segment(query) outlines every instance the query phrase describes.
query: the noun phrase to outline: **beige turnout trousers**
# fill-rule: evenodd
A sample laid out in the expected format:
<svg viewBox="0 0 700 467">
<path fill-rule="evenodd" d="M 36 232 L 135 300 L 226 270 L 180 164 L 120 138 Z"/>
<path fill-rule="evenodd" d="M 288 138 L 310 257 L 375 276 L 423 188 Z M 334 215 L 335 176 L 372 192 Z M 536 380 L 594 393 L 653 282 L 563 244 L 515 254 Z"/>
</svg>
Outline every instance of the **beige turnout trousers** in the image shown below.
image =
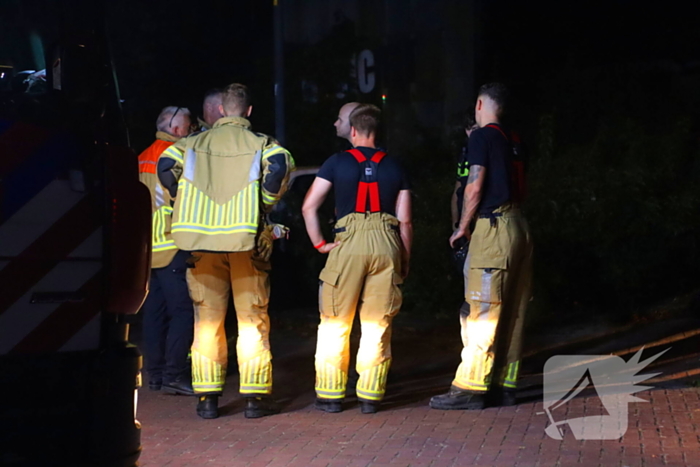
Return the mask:
<svg viewBox="0 0 700 467">
<path fill-rule="evenodd" d="M 401 283 L 401 244 L 397 218 L 385 213 L 352 213 L 340 219 L 336 226 L 336 239 L 342 243 L 330 252 L 326 265 L 320 275 L 321 284 L 319 295 L 321 321 L 319 325 L 317 347 L 315 358 L 317 398 L 342 399 L 345 395 L 350 357 L 349 350 L 349 338 L 356 311 L 360 312 L 361 338 L 357 356 L 356 369 L 360 376 L 356 389 L 358 398 L 373 401 L 382 400 L 385 391 L 387 376 L 391 360 L 391 322 L 399 310 L 402 302 Z"/>
<path fill-rule="evenodd" d="M 192 347 L 192 382 L 195 393 L 220 393 L 224 387 L 228 357 L 227 341 L 224 326 L 229 296 L 232 291 L 238 322 L 237 358 L 240 376 L 240 394 L 270 394 L 272 389 L 272 371 L 269 341 L 269 318 L 267 309 L 269 298 L 269 263 L 254 259 L 252 250 L 244 252 L 220 253 L 194 252 L 193 256 L 195 260 L 194 268 L 187 270 L 187 280 L 195 310 L 194 339 Z"/>
<path fill-rule="evenodd" d="M 452 384 L 461 389 L 482 392 L 487 390 L 492 381 L 505 388 L 516 389 L 521 356 L 522 332 L 525 313 L 531 294 L 532 264 L 532 244 L 527 224 L 518 209 L 506 206 L 497 209 L 493 218 L 479 218 L 472 237 L 464 270 L 465 284 L 465 300 L 469 305 L 470 311 L 468 316 L 460 316 L 462 341 L 464 346 L 461 355 L 462 360 Z"/>
</svg>

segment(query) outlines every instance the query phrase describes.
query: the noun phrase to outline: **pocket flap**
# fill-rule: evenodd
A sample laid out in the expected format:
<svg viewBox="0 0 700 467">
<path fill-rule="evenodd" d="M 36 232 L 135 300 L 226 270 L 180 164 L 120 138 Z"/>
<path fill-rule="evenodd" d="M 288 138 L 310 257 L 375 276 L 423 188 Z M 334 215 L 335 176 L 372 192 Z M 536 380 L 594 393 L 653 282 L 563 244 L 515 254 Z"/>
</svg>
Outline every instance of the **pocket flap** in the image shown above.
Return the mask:
<svg viewBox="0 0 700 467">
<path fill-rule="evenodd" d="M 472 269 L 487 269 L 491 268 L 495 269 L 499 269 L 506 270 L 508 261 L 506 256 L 488 255 L 475 255 L 470 258 L 470 262 L 469 267 Z"/>
<path fill-rule="evenodd" d="M 324 268 L 321 272 L 319 278 L 322 281 L 330 285 L 335 286 L 337 285 L 340 274 L 338 272 Z"/>
</svg>

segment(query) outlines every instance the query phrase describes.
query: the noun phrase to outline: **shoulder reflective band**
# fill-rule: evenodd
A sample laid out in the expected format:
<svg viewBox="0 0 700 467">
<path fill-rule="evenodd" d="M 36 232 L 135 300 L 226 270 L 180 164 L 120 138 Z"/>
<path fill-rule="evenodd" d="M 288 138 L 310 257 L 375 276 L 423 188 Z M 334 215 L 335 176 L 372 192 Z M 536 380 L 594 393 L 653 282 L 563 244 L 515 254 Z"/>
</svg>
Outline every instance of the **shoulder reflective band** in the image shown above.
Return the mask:
<svg viewBox="0 0 700 467">
<path fill-rule="evenodd" d="M 377 180 L 376 167 L 387 154 L 379 150 L 369 159 L 365 158 L 361 151 L 353 149 L 348 151 L 356 160 L 361 166 L 363 170 L 358 186 L 355 212 L 367 212 L 367 199 L 369 196 L 369 212 L 380 212 L 381 208 L 380 203 L 379 189 Z"/>
</svg>

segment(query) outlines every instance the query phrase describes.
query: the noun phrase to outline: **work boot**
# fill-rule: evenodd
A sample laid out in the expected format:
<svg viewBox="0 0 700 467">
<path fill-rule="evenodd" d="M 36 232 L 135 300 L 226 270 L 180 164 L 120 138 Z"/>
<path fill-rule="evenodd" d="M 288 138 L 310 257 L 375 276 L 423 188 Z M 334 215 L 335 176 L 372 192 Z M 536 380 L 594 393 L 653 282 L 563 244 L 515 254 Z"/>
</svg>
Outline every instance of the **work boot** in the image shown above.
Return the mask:
<svg viewBox="0 0 700 467">
<path fill-rule="evenodd" d="M 165 382 L 162 384 L 162 388 L 165 393 L 175 395 L 180 395 L 191 396 L 195 395 L 191 382 L 183 378 L 179 378 L 169 382 Z"/>
<path fill-rule="evenodd" d="M 268 397 L 246 397 L 246 405 L 244 413 L 245 418 L 258 418 L 279 413 L 280 409 L 275 402 Z"/>
<path fill-rule="evenodd" d="M 207 419 L 213 419 L 218 418 L 218 395 L 208 395 L 200 395 L 196 410 L 197 414 L 202 418 Z"/>
<path fill-rule="evenodd" d="M 495 388 L 489 391 L 488 396 L 488 400 L 487 402 L 489 407 L 506 407 L 513 406 L 517 405 L 516 394 L 516 390 L 499 387 L 500 388 Z"/>
<path fill-rule="evenodd" d="M 378 412 L 380 403 L 377 401 L 371 401 L 360 399 L 360 408 L 362 414 L 373 414 Z"/>
<path fill-rule="evenodd" d="M 158 379 L 153 379 L 149 380 L 148 385 L 149 390 L 154 391 L 160 391 L 162 386 L 162 380 Z"/>
<path fill-rule="evenodd" d="M 342 411 L 342 399 L 334 399 L 316 398 L 316 401 L 314 407 L 319 410 L 329 413 L 338 413 Z"/>
<path fill-rule="evenodd" d="M 429 404 L 431 408 L 442 410 L 482 410 L 485 406 L 485 393 L 478 393 L 457 388 L 452 386 L 450 390 L 445 394 L 432 397 Z"/>
</svg>

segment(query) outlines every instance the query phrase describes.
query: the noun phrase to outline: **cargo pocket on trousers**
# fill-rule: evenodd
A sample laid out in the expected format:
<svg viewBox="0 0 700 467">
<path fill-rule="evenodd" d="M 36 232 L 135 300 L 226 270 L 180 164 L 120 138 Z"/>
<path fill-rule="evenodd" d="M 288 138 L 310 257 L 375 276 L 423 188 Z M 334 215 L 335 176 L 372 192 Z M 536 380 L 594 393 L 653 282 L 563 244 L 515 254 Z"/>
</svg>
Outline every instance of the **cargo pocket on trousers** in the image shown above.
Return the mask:
<svg viewBox="0 0 700 467">
<path fill-rule="evenodd" d="M 338 316 L 337 301 L 337 287 L 340 275 L 338 272 L 324 268 L 321 272 L 319 278 L 319 310 L 321 314 L 328 316 Z"/>
<path fill-rule="evenodd" d="M 402 276 L 396 272 L 393 272 L 392 277 L 392 285 L 390 301 L 388 309 L 389 315 L 391 317 L 395 316 L 399 311 L 401 307 L 402 303 L 402 287 L 404 280 Z"/>
<path fill-rule="evenodd" d="M 480 318 L 484 319 L 498 317 L 502 300 L 503 286 L 507 270 L 507 258 L 504 256 L 482 256 L 474 255 L 471 259 L 468 274 L 468 288 L 466 292 L 466 300 L 470 303 L 471 319 Z"/>
</svg>

